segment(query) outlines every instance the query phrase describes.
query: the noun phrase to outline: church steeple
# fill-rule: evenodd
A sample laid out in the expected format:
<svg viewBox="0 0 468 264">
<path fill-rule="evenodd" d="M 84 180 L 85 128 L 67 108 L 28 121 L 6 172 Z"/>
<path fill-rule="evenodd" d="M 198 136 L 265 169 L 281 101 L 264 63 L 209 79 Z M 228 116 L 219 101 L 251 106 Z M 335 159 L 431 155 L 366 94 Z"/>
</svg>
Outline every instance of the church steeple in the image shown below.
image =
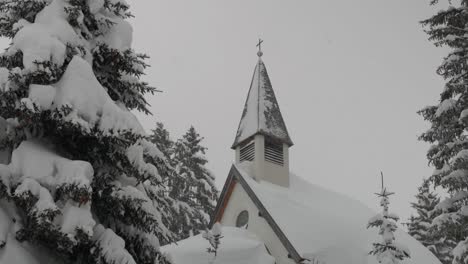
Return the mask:
<svg viewBox="0 0 468 264">
<path fill-rule="evenodd" d="M 288 146 L 292 146 L 293 144 L 290 138 L 278 104 L 264 63 L 261 58 L 263 54 L 261 50 L 259 50 L 258 55 L 259 56 L 257 64 L 255 68 L 249 91 L 237 132 L 232 148 L 234 149 L 245 140 L 257 134 L 263 134 L 270 137 L 287 144 Z"/>
<path fill-rule="evenodd" d="M 258 61 L 255 68 L 250 87 L 236 135 L 232 148 L 236 150 L 236 163 L 241 163 L 245 161 L 251 161 L 253 164 L 253 172 L 254 178 L 266 180 L 282 186 L 289 186 L 289 159 L 288 150 L 293 144 L 286 127 L 277 101 L 264 63 L 261 58 L 263 54 L 259 46 L 258 57 Z"/>
</svg>

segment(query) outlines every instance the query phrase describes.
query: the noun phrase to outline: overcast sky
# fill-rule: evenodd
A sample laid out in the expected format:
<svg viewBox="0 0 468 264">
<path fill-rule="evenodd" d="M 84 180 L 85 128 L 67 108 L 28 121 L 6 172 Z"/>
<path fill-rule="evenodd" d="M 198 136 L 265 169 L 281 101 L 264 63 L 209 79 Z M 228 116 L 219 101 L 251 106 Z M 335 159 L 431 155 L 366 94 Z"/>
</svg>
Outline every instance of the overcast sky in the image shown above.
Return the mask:
<svg viewBox="0 0 468 264">
<path fill-rule="evenodd" d="M 146 1 L 126 0 L 132 5 L 134 33 L 134 49 L 149 54 L 151 67 L 144 78 L 165 93 L 148 96 L 154 116 L 137 115 L 147 130 L 152 129 L 156 121 L 162 121 L 176 139 L 192 125 L 205 137 L 204 143 L 208 148 L 209 168 L 216 174 L 218 186 L 222 186 L 235 155 L 230 148 L 234 138 L 257 58 L 255 45 L 260 36 L 263 40 L 264 60 L 284 118 L 294 144 L 290 151 L 291 170 L 313 183 L 348 195 L 362 201 L 370 207 L 377 209 L 378 201 L 373 193 L 379 190 L 379 172 L 383 170 L 388 188 L 397 193 L 392 198 L 391 208 L 406 219 L 411 212 L 410 206 L 422 178 L 431 174 L 425 155 L 429 146 L 416 139 L 428 126 L 416 112 L 424 106 L 436 103 L 444 81 L 434 73 L 446 52 L 430 43 L 418 22 L 436 12 L 440 7 L 430 7 L 427 0 L 350 0 L 330 1 L 239 0 L 233 1 L 207 0 L 160 0 Z"/>
<path fill-rule="evenodd" d="M 216 174 L 218 185 L 222 187 L 235 154 L 230 148 L 234 138 L 257 58 L 255 45 L 259 36 L 263 39 L 264 60 L 284 118 L 294 144 L 290 151 L 291 170 L 311 182 L 343 193 L 362 201 L 372 208 L 378 209 L 378 201 L 373 193 L 379 190 L 379 172 L 383 170 L 388 188 L 397 193 L 392 198 L 392 209 L 406 219 L 412 211 L 409 206 L 423 177 L 429 176 L 433 170 L 427 166 L 426 151 L 430 146 L 416 139 L 428 126 L 416 112 L 424 106 L 436 103 L 444 81 L 434 73 L 446 52 L 430 44 L 418 21 L 430 16 L 442 7 L 429 7 L 429 0 L 394 0 L 390 1 L 370 0 L 313 1 L 247 0 L 226 1 L 212 0 L 183 1 L 173 0 L 143 1 L 129 0 L 136 18 L 132 20 L 134 27 L 134 48 L 149 54 L 151 67 L 144 78 L 165 92 L 149 98 L 154 117 L 139 116 L 145 127 L 150 130 L 156 121 L 162 121 L 177 139 L 191 124 L 205 137 L 204 143 L 208 148 L 209 167 Z"/>
</svg>

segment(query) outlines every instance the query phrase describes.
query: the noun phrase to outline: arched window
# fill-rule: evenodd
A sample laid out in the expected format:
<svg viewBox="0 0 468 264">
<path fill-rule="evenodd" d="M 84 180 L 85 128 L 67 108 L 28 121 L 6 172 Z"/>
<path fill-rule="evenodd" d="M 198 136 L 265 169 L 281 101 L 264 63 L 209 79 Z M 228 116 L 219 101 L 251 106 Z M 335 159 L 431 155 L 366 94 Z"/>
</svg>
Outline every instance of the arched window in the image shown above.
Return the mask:
<svg viewBox="0 0 468 264">
<path fill-rule="evenodd" d="M 249 216 L 248 211 L 244 210 L 242 211 L 241 211 L 237 217 L 236 222 L 236 227 L 243 228 L 247 228 L 248 224 Z"/>
</svg>

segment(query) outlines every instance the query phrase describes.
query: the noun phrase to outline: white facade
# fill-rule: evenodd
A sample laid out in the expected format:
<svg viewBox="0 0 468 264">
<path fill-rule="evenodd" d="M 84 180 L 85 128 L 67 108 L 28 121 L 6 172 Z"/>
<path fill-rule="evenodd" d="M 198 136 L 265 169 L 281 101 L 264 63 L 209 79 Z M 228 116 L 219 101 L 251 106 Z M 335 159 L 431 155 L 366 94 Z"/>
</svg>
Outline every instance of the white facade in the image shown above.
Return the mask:
<svg viewBox="0 0 468 264">
<path fill-rule="evenodd" d="M 249 218 L 247 228 L 249 231 L 257 235 L 264 243 L 270 253 L 276 260 L 276 264 L 295 264 L 294 260 L 288 257 L 288 252 L 265 219 L 259 215 L 259 211 L 258 209 L 240 184 L 236 184 L 229 199 L 220 222 L 223 226 L 236 226 L 236 221 L 239 214 L 245 210 L 248 212 Z"/>
</svg>

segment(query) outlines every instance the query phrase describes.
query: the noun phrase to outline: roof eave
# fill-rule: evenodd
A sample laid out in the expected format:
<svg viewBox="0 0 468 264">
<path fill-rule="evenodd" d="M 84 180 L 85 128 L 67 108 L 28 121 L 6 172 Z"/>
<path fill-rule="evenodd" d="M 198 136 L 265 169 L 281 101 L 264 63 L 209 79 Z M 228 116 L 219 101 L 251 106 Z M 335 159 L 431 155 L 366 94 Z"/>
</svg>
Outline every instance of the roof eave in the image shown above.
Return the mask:
<svg viewBox="0 0 468 264">
<path fill-rule="evenodd" d="M 289 253 L 289 257 L 293 259 L 296 263 L 300 263 L 304 260 L 292 244 L 278 225 L 265 207 L 260 200 L 253 191 L 248 184 L 241 174 L 234 165 L 232 165 L 227 179 L 223 188 L 223 190 L 219 199 L 214 213 L 211 219 L 209 227 L 211 228 L 214 224 L 215 220 L 219 219 L 223 216 L 220 215 L 222 207 L 225 206 L 226 199 L 229 199 L 228 191 L 231 184 L 237 183 L 241 184 L 241 185 L 252 201 L 256 205 L 259 212 L 269 225 L 280 240 L 283 245 Z"/>
<path fill-rule="evenodd" d="M 294 144 L 290 138 L 289 135 L 285 138 L 278 137 L 264 131 L 257 131 L 257 132 L 250 136 L 240 141 L 239 141 L 237 137 L 231 147 L 231 149 L 235 150 L 237 146 L 242 145 L 243 143 L 248 141 L 252 139 L 254 136 L 259 134 L 262 135 L 269 137 L 276 141 L 278 141 L 287 145 L 289 146 L 287 147 L 292 147 Z"/>
</svg>

